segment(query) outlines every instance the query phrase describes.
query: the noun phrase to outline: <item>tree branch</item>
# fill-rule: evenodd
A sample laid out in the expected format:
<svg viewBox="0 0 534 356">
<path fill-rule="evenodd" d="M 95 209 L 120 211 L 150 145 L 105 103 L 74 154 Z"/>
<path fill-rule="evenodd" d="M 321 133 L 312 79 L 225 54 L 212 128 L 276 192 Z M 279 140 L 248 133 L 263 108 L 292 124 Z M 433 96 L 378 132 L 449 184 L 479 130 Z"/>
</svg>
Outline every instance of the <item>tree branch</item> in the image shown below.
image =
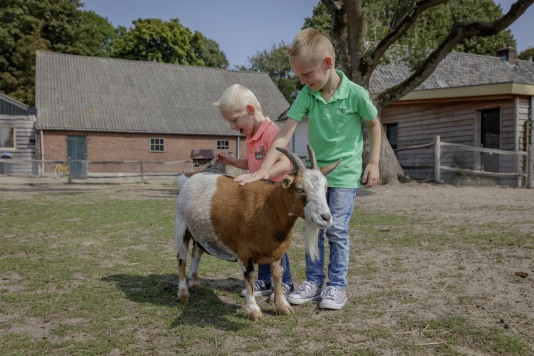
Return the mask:
<svg viewBox="0 0 534 356">
<path fill-rule="evenodd" d="M 468 23 L 464 22 L 454 24 L 449 35 L 427 58 L 409 77 L 402 82 L 382 92 L 376 99 L 377 105 L 380 110 L 386 106 L 391 102 L 404 96 L 410 92 L 426 80 L 432 73 L 443 59 L 462 41 L 477 36 L 489 36 L 494 35 L 504 30 L 508 27 L 523 14 L 534 1 L 534 0 L 519 0 L 513 4 L 508 12 L 502 17 L 493 22 L 472 22 Z"/>
<path fill-rule="evenodd" d="M 362 73 L 364 79 L 363 83 L 368 84 L 372 73 L 378 65 L 381 59 L 389 48 L 410 29 L 423 12 L 433 7 L 440 5 L 449 1 L 450 0 L 421 0 L 416 3 L 411 13 L 406 15 L 378 44 L 365 62 L 358 62 L 359 71 Z"/>
</svg>

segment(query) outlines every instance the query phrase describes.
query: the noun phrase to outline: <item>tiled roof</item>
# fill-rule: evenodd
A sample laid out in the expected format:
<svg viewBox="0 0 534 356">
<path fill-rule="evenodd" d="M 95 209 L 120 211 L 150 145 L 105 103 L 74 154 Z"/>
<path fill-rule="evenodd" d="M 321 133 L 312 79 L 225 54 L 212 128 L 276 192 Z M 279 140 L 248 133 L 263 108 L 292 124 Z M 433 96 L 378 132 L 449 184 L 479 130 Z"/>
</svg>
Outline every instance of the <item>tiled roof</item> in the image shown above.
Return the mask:
<svg viewBox="0 0 534 356">
<path fill-rule="evenodd" d="M 221 117 L 217 108 L 213 105 L 228 86 L 236 83 L 244 85 L 253 91 L 261 103 L 264 114 L 275 121 L 290 105 L 266 73 L 230 71 L 212 68 L 188 66 L 95 57 L 80 56 L 40 51 L 37 54 L 36 85 L 37 129 L 44 129 L 128 132 L 169 133 L 211 135 L 237 135 Z"/>
<path fill-rule="evenodd" d="M 515 65 L 511 65 L 506 61 L 498 57 L 478 55 L 456 52 L 452 52 L 440 63 L 436 69 L 416 90 L 438 89 L 452 87 L 473 86 L 487 84 L 508 83 L 527 84 L 534 85 L 534 62 L 516 59 Z M 410 75 L 411 71 L 407 65 L 396 63 L 390 63 L 390 64 L 379 66 L 373 74 L 370 84 L 370 93 L 379 93 L 392 86 L 399 83 Z"/>
</svg>

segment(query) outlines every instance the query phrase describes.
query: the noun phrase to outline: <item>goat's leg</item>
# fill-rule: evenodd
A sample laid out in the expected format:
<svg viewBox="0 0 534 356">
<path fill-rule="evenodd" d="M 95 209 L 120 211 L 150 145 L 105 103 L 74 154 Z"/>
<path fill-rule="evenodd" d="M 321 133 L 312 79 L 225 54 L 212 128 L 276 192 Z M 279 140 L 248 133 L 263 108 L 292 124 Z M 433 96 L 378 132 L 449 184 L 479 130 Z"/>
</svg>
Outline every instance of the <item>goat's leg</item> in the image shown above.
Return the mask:
<svg viewBox="0 0 534 356">
<path fill-rule="evenodd" d="M 255 298 L 253 286 L 256 277 L 254 270 L 254 261 L 247 261 L 247 266 L 239 259 L 239 265 L 243 273 L 245 281 L 245 288 L 246 292 L 245 299 L 245 306 L 244 304 L 245 312 L 249 318 L 255 321 L 259 319 L 262 315 L 261 310 L 257 304 Z"/>
<path fill-rule="evenodd" d="M 281 260 L 273 262 L 270 264 L 274 286 L 274 299 L 275 309 L 277 313 L 289 315 L 292 311 L 292 307 L 290 305 L 287 301 L 283 293 L 282 282 L 283 268 L 281 265 Z"/>
<path fill-rule="evenodd" d="M 186 263 L 188 248 L 189 250 L 190 235 L 186 228 L 185 224 L 178 223 L 176 227 L 176 242 L 178 253 L 177 252 L 178 269 L 179 273 L 178 294 L 178 299 L 187 304 L 189 301 L 189 294 L 187 286 L 186 271 Z"/>
<path fill-rule="evenodd" d="M 198 276 L 198 270 L 201 258 L 204 252 L 204 251 L 199 245 L 195 243 L 192 250 L 192 255 L 190 263 L 188 279 L 188 287 L 191 289 L 196 289 L 200 288 L 200 282 Z"/>
</svg>

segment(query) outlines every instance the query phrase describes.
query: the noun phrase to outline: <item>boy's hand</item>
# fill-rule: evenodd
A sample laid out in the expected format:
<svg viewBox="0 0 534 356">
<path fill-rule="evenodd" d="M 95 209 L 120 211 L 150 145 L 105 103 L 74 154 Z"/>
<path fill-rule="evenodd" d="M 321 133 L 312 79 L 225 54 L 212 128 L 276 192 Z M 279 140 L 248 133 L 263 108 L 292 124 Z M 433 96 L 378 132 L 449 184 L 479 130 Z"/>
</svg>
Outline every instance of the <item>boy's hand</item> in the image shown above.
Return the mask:
<svg viewBox="0 0 534 356">
<path fill-rule="evenodd" d="M 263 179 L 269 179 L 269 176 L 268 171 L 263 168 L 260 168 L 259 170 L 253 173 L 245 174 L 239 176 L 235 178 L 234 177 L 234 181 L 238 182 L 242 185 Z"/>
<path fill-rule="evenodd" d="M 216 161 L 226 164 L 232 165 L 233 159 L 232 161 L 233 157 L 231 154 L 227 153 L 218 153 L 216 156 Z"/>
<path fill-rule="evenodd" d="M 365 183 L 367 187 L 373 187 L 379 184 L 379 167 L 377 163 L 369 163 L 366 167 L 362 178 L 362 182 Z"/>
</svg>

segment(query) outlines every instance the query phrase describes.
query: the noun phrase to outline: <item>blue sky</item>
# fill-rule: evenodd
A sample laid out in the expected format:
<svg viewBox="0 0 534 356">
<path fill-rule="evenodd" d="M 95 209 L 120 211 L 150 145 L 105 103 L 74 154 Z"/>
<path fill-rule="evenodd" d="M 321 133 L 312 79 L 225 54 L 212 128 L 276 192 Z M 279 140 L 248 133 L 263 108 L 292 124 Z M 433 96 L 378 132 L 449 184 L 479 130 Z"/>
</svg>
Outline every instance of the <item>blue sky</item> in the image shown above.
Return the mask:
<svg viewBox="0 0 534 356">
<path fill-rule="evenodd" d="M 290 43 L 295 34 L 301 29 L 305 17 L 311 17 L 313 9 L 318 2 L 313 0 L 81 0 L 85 5 L 85 9 L 92 10 L 101 16 L 105 17 L 115 26 L 122 25 L 130 28 L 133 21 L 139 18 L 157 18 L 167 21 L 175 17 L 193 32 L 198 31 L 208 38 L 216 41 L 229 60 L 231 67 L 238 65 L 248 65 L 248 58 L 264 50 L 269 50 L 276 44 L 281 42 Z M 532 6 L 510 27 L 518 43 L 518 52 L 534 46 L 534 6 Z M 514 0 L 498 0 L 504 11 L 508 11 Z"/>
</svg>

